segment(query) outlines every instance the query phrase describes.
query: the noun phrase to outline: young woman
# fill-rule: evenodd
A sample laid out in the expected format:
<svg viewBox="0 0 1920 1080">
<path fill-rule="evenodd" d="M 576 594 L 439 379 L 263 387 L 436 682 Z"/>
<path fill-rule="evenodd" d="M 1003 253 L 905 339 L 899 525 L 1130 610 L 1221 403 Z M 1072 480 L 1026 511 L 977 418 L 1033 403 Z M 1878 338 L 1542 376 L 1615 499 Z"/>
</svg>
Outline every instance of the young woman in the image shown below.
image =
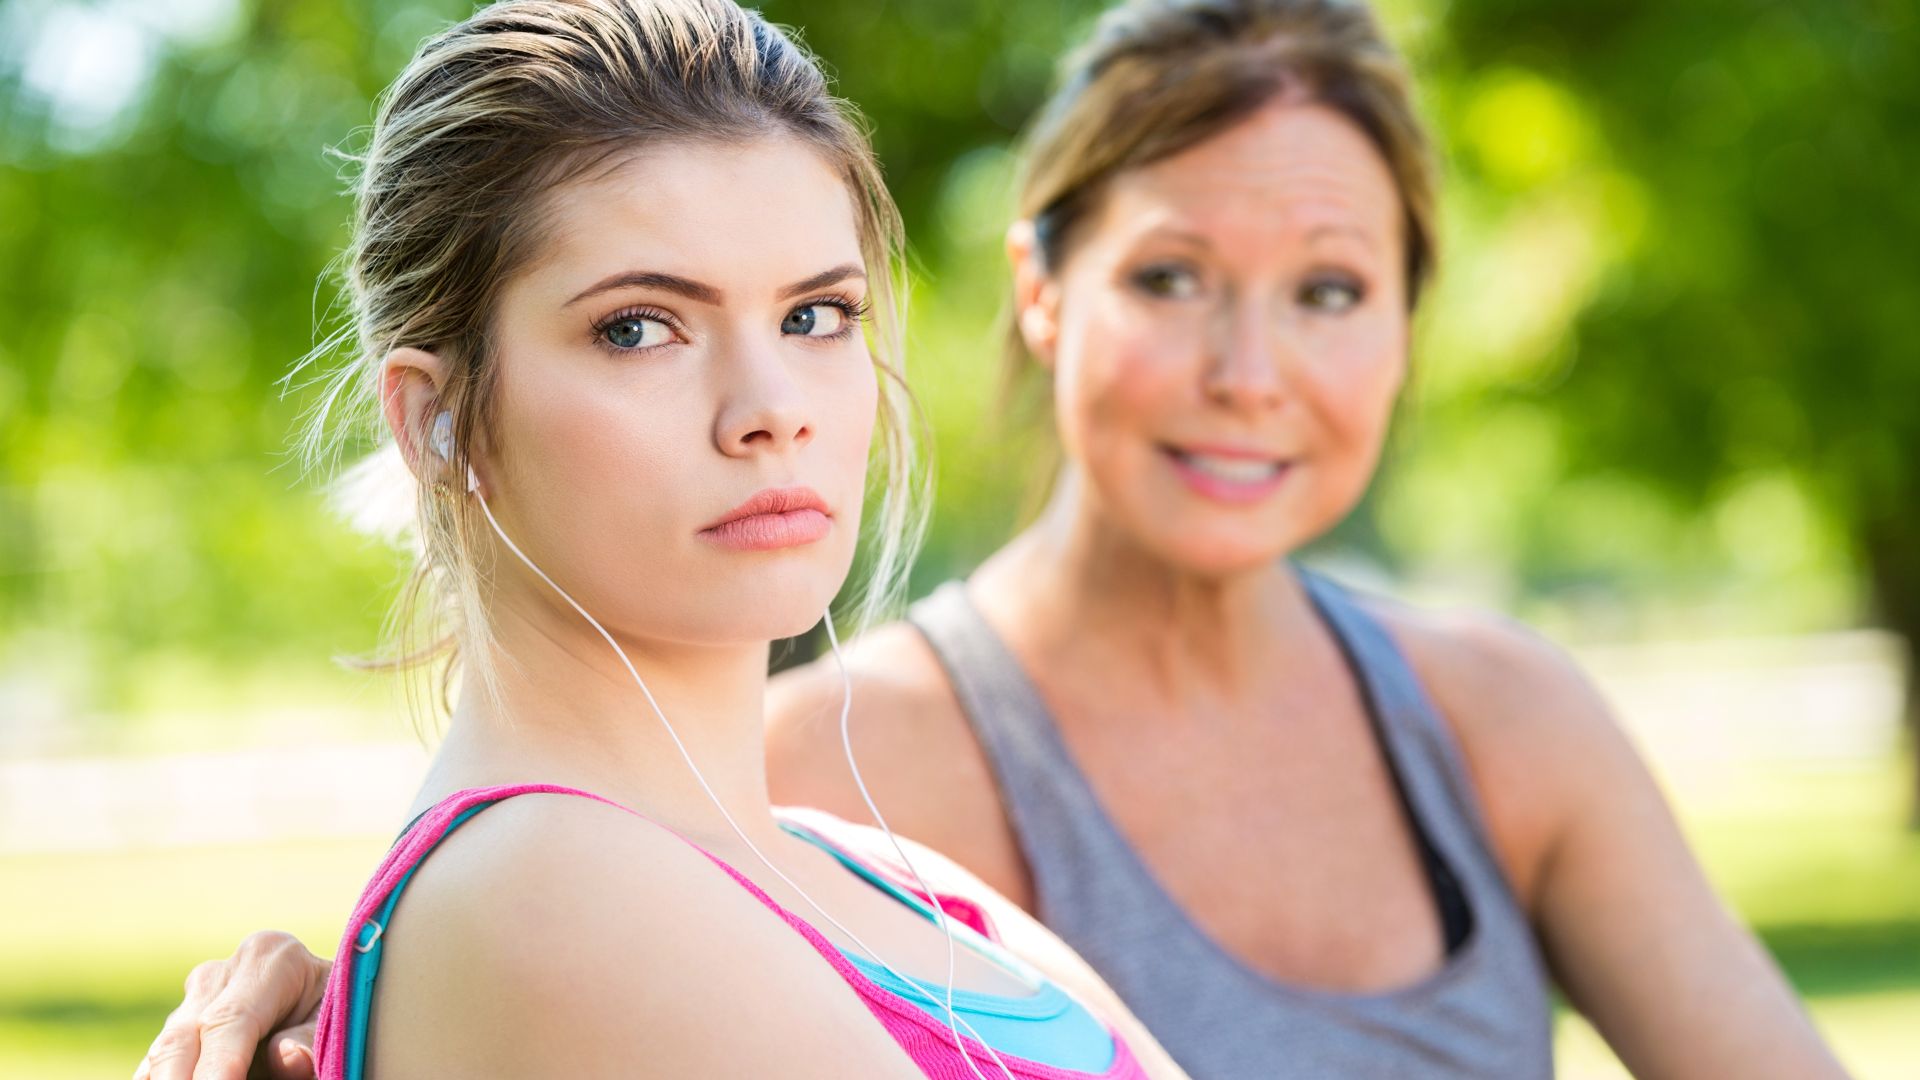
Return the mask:
<svg viewBox="0 0 1920 1080">
<path fill-rule="evenodd" d="M 1405 75 L 1361 4 L 1328 0 L 1135 0 L 1111 10 L 1073 57 L 1026 145 L 1020 214 L 1008 238 L 1016 285 L 1013 358 L 1048 393 L 1064 459 L 1046 512 L 963 584 L 950 585 L 853 648 L 855 744 L 894 825 L 951 855 L 1046 923 L 1092 962 L 1195 1077 L 1541 1077 L 1551 1074 L 1549 972 L 1639 1076 L 1838 1077 L 1838 1068 L 1766 955 L 1715 899 L 1643 766 L 1588 683 L 1557 651 L 1504 621 L 1422 613 L 1348 592 L 1288 561 L 1352 510 L 1371 478 L 1408 365 L 1408 321 L 1434 264 L 1431 178 Z M 248 1053 L 262 1033 L 304 1019 L 327 968 L 280 935 L 252 938 L 231 963 L 208 966 L 175 1024 L 191 1040 L 208 1008 L 252 1018 L 212 1032 Z M 771 697 L 770 779 L 776 800 L 854 813 L 864 804 L 835 752 L 841 684 L 826 662 L 778 679 Z"/>
<path fill-rule="evenodd" d="M 725 0 L 506 0 L 428 41 L 386 97 L 364 165 L 350 275 L 362 348 L 333 388 L 376 402 L 418 501 L 427 589 L 445 589 L 464 666 L 464 690 L 405 831 L 354 911 L 322 1003 L 316 1042 L 320 1076 L 1182 1077 L 1097 977 L 1028 917 L 928 850 L 900 848 L 822 813 L 775 815 L 765 785 L 764 696 L 769 641 L 808 629 L 840 589 L 854 553 L 877 415 L 890 473 L 880 524 L 898 536 L 906 487 L 891 303 L 898 227 L 867 145 L 806 55 L 758 17 Z"/>
</svg>

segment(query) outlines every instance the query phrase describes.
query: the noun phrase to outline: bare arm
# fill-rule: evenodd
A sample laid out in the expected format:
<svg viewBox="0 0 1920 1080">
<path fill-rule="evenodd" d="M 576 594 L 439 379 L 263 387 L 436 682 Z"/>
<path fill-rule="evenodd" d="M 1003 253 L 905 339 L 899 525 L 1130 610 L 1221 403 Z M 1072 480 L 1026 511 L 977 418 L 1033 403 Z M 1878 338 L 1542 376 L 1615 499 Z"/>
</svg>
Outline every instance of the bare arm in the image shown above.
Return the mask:
<svg viewBox="0 0 1920 1080">
<path fill-rule="evenodd" d="M 1805 1080 L 1845 1076 L 1768 954 L 1716 896 L 1652 777 L 1596 689 L 1565 654 L 1515 625 L 1490 622 L 1409 628 L 1401 619 L 1406 643 L 1461 738 L 1508 872 L 1528 909 L 1557 980 L 1636 1077 L 1703 1080 L 1729 1076 Z"/>
<path fill-rule="evenodd" d="M 1844 1076 L 1769 955 L 1715 895 L 1642 761 L 1593 699 L 1596 715 L 1579 741 L 1582 767 L 1570 770 L 1567 816 L 1541 870 L 1535 915 L 1548 957 L 1573 1003 L 1590 1019 L 1636 1076 L 1648 1078 L 1771 1077 L 1798 1080 Z"/>
</svg>

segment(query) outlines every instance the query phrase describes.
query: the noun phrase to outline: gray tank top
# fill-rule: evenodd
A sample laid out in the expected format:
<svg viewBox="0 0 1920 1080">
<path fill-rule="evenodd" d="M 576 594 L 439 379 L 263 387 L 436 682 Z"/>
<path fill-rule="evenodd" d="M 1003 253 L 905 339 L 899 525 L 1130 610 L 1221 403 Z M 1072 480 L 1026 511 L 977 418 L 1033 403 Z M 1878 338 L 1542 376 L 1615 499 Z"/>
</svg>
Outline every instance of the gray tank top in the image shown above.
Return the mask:
<svg viewBox="0 0 1920 1080">
<path fill-rule="evenodd" d="M 1465 927 L 1439 970 L 1411 985 L 1379 993 L 1325 991 L 1278 982 L 1236 960 L 1185 915 L 1124 840 L 1068 753 L 1034 685 L 956 581 L 946 583 L 907 614 L 938 655 L 988 760 L 1032 877 L 1037 916 L 1098 970 L 1195 1080 L 1389 1080 L 1393 1078 L 1519 1080 L 1553 1075 L 1547 978 L 1528 924 L 1492 854 L 1458 747 L 1387 630 L 1338 586 L 1303 569 L 1298 572 L 1316 607 L 1338 641 L 1357 680 L 1436 888 L 1444 881 Z"/>
</svg>

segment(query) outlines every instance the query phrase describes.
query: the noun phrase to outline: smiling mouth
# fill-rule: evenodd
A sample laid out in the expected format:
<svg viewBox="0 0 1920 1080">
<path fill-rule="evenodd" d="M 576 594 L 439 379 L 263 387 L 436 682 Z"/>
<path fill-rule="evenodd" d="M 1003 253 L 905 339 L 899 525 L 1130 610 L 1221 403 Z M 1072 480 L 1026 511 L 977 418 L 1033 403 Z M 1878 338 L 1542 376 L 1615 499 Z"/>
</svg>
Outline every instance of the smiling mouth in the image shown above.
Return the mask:
<svg viewBox="0 0 1920 1080">
<path fill-rule="evenodd" d="M 1278 489 L 1293 464 L 1290 460 L 1232 450 L 1227 452 L 1187 450 L 1172 446 L 1161 446 L 1161 451 L 1169 460 L 1182 481 L 1197 494 L 1219 501 L 1234 503 L 1244 503 L 1259 500 Z"/>
<path fill-rule="evenodd" d="M 1170 447 L 1166 450 L 1176 461 L 1190 468 L 1228 482 L 1247 484 L 1256 484 L 1272 479 L 1281 473 L 1288 466 L 1284 460 L 1232 457 L 1200 453 L 1189 453 Z"/>
</svg>

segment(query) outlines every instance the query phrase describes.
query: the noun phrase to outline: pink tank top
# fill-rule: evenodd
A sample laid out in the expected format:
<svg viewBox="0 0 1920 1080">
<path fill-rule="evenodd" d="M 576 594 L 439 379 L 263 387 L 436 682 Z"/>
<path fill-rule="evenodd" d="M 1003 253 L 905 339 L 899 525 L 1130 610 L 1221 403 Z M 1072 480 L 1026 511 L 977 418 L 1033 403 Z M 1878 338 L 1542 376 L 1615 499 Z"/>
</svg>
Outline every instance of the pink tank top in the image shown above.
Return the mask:
<svg viewBox="0 0 1920 1080">
<path fill-rule="evenodd" d="M 375 919 L 408 876 L 464 814 L 490 803 L 520 794 L 539 793 L 580 796 L 610 805 L 650 822 L 644 815 L 592 793 L 556 785 L 522 784 L 460 791 L 428 810 L 388 853 L 356 905 L 337 953 L 316 1024 L 315 1047 L 318 1080 L 349 1080 L 349 1061 L 357 1061 L 365 1046 L 349 1044 L 349 1015 L 355 982 L 355 963 L 385 930 Z M 735 868 L 685 837 L 681 837 L 800 934 L 857 994 L 898 1045 L 930 1080 L 976 1080 L 974 1068 L 989 1079 L 1003 1077 L 989 1048 L 963 1032 L 960 1038 L 974 1064 L 970 1069 L 945 1022 L 868 978 L 813 926 L 779 904 Z M 1146 1074 L 1119 1035 L 1113 1034 L 1115 1053 L 1107 1071 L 1095 1073 L 1070 1070 L 1000 1052 L 998 1057 L 1018 1080 L 1146 1080 Z M 939 901 L 949 914 L 991 938 L 996 936 L 979 906 L 964 898 L 940 894 Z M 831 818 L 810 813 L 804 821 L 816 829 Z M 899 884 L 898 875 L 881 866 L 871 868 Z M 364 1042 L 364 1027 L 356 1041 Z"/>
</svg>

